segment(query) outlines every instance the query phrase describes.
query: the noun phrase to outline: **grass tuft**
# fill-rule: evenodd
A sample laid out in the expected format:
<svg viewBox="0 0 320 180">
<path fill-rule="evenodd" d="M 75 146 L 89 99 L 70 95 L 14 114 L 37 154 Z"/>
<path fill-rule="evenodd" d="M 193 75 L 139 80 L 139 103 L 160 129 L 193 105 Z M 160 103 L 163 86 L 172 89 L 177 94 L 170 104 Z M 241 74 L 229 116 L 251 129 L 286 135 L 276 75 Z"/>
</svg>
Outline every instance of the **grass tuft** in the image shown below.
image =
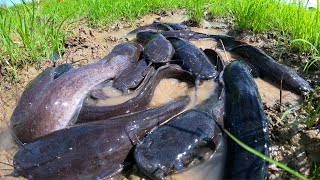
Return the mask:
<svg viewBox="0 0 320 180">
<path fill-rule="evenodd" d="M 68 34 L 68 28 L 71 23 L 83 21 L 87 22 L 90 26 L 101 26 L 120 19 L 128 19 L 131 23 L 135 20 L 143 15 L 150 13 L 155 13 L 164 10 L 176 8 L 185 8 L 190 16 L 198 22 L 202 20 L 206 0 L 189 0 L 185 1 L 171 0 L 149 0 L 148 2 L 141 0 L 124 0 L 120 1 L 106 0 L 88 0 L 66 1 L 62 2 L 47 0 L 41 1 L 39 6 L 34 0 L 30 3 L 24 2 L 20 5 L 16 5 L 10 8 L 0 7 L 0 66 L 3 66 L 6 74 L 12 74 L 13 79 L 17 77 L 17 69 L 26 64 L 37 63 L 44 59 L 49 58 L 54 54 L 60 54 L 64 49 L 64 39 Z"/>
<path fill-rule="evenodd" d="M 319 6 L 319 2 L 317 8 L 309 10 L 305 8 L 303 3 L 292 3 L 295 2 L 301 2 L 292 0 L 289 4 L 282 0 L 211 0 L 211 4 L 218 4 L 219 6 L 212 5 L 210 8 L 210 12 L 214 15 L 234 16 L 235 26 L 240 29 L 249 29 L 255 32 L 266 32 L 273 29 L 279 36 L 282 36 L 289 41 L 293 39 L 299 39 L 310 42 L 318 51 L 320 48 L 320 27 Z M 308 52 L 309 48 L 308 45 L 301 41 L 297 41 L 295 44 L 291 44 L 292 48 L 296 48 L 302 51 Z"/>
</svg>

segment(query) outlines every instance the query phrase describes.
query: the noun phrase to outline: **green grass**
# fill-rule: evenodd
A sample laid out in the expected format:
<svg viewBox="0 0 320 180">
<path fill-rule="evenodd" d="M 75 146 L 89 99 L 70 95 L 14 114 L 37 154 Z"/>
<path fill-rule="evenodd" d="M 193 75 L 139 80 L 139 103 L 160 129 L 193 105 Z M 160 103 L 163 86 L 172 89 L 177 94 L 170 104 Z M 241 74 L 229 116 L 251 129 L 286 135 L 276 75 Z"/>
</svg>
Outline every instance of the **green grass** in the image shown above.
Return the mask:
<svg viewBox="0 0 320 180">
<path fill-rule="evenodd" d="M 145 14 L 159 12 L 157 11 L 178 8 L 185 8 L 190 16 L 198 21 L 201 20 L 204 9 L 205 0 L 189 0 L 185 1 L 173 0 L 151 0 L 147 1 L 141 0 L 121 0 L 116 1 L 112 0 L 67 0 L 62 3 L 57 1 L 43 0 L 38 8 L 36 3 L 31 3 L 19 5 L 9 8 L 0 8 L 0 66 L 3 66 L 7 74 L 14 78 L 18 77 L 17 69 L 22 66 L 28 63 L 36 63 L 55 54 L 61 53 L 64 49 L 64 39 L 68 34 L 69 26 L 74 23 L 84 22 L 91 26 L 102 26 L 120 19 L 127 19 L 131 22 Z"/>
<path fill-rule="evenodd" d="M 315 162 L 313 164 L 313 168 L 311 174 L 312 179 L 314 179 L 315 180 L 320 178 L 320 164 Z"/>
<path fill-rule="evenodd" d="M 316 124 L 319 120 L 320 114 L 320 101 L 315 100 L 314 96 L 318 93 L 320 92 L 320 88 L 318 88 L 310 95 L 312 96 L 308 98 L 305 103 L 302 107 L 308 114 L 307 118 L 306 119 L 306 124 L 308 128 L 310 128 Z"/>
<path fill-rule="evenodd" d="M 236 28 L 245 29 L 249 29 L 255 32 L 266 32 L 271 31 L 282 37 L 286 38 L 288 41 L 296 39 L 301 39 L 310 42 L 318 51 L 320 48 L 320 24 L 319 7 L 312 10 L 305 9 L 302 4 L 293 4 L 289 5 L 279 0 L 211 0 L 216 6 L 210 6 L 210 12 L 214 15 L 221 15 L 234 17 Z M 291 43 L 291 48 L 297 48 L 301 51 L 314 52 L 314 48 L 310 51 L 310 46 L 302 41 L 296 41 L 295 43 Z"/>
</svg>

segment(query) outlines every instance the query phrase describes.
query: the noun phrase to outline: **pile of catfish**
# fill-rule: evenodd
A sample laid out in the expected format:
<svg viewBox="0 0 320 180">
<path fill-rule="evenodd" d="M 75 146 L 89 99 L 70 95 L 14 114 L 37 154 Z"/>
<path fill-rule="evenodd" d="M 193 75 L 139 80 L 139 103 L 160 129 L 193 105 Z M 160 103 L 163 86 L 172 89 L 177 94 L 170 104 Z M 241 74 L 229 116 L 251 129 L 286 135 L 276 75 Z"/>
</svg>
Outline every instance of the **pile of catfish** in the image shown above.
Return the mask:
<svg viewBox="0 0 320 180">
<path fill-rule="evenodd" d="M 9 175 L 24 177 L 30 179 L 97 179 L 113 177 L 121 173 L 127 164 L 133 163 L 150 179 L 165 179 L 172 174 L 183 171 L 198 164 L 214 155 L 223 138 L 227 138 L 227 146 L 225 163 L 221 177 L 208 177 L 212 179 L 266 179 L 268 163 L 245 150 L 225 135 L 223 129 L 227 130 L 241 141 L 263 154 L 268 155 L 268 136 L 267 123 L 259 95 L 252 74 L 269 77 L 277 83 L 282 81 L 283 87 L 300 94 L 312 90 L 308 83 L 298 76 L 296 72 L 279 64 L 273 59 L 257 48 L 224 35 L 210 35 L 194 32 L 184 25 L 155 22 L 150 25 L 141 27 L 131 32 L 136 34 L 136 39 L 116 46 L 109 55 L 97 62 L 74 69 L 69 63 L 46 69 L 31 82 L 25 90 L 12 116 L 10 124 L 13 136 L 20 145 L 20 149 L 15 155 L 13 161 L 14 171 Z M 147 107 L 160 80 L 165 78 L 175 78 L 197 90 L 202 81 L 209 80 L 218 85 L 211 93 L 210 97 L 194 107 L 186 109 L 191 97 L 183 96 L 156 108 Z M 112 81 L 114 88 L 121 90 L 123 94 L 137 93 L 132 99 L 120 104 L 99 106 L 83 101 L 88 98 L 102 100 L 110 98 L 101 91 L 107 83 Z M 238 55 L 242 59 L 228 62 L 213 49 L 199 49 L 188 40 L 198 40 L 204 38 L 214 39 L 217 43 L 217 47 Z"/>
</svg>

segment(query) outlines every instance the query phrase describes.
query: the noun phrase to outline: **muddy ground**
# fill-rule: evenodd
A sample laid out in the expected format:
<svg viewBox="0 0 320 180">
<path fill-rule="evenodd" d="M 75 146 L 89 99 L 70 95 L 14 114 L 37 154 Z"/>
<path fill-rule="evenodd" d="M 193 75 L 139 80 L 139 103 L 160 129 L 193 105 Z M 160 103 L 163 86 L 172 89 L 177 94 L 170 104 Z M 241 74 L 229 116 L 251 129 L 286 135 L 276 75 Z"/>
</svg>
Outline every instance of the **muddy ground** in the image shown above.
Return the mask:
<svg viewBox="0 0 320 180">
<path fill-rule="evenodd" d="M 312 129 L 307 129 L 305 123 L 293 123 L 306 117 L 306 112 L 300 108 L 293 110 L 286 118 L 282 119 L 281 118 L 288 107 L 295 103 L 296 98 L 291 99 L 279 106 L 279 97 L 274 98 L 278 93 L 277 87 L 272 90 L 268 87 L 269 91 L 274 91 L 274 95 L 271 102 L 261 94 L 264 105 L 265 112 L 269 122 L 270 150 L 270 157 L 287 165 L 304 175 L 310 176 L 313 166 L 313 162 L 320 161 L 320 131 L 318 122 Z M 156 20 L 175 22 L 181 22 L 185 21 L 189 22 L 184 11 L 165 11 L 158 14 L 145 16 L 135 22 L 133 26 L 126 22 L 120 21 L 108 26 L 93 28 L 86 26 L 85 22 L 73 27 L 73 33 L 67 39 L 65 43 L 66 50 L 63 53 L 62 59 L 57 60 L 55 64 L 70 63 L 77 67 L 96 61 L 107 55 L 115 45 L 134 38 L 130 36 L 125 36 L 128 32 L 142 25 L 149 24 Z M 19 78 L 18 82 L 13 82 L 3 75 L 0 76 L 0 161 L 12 164 L 12 156 L 18 148 L 12 141 L 7 125 L 21 94 L 28 83 L 46 68 L 53 65 L 52 61 L 48 59 L 37 65 L 29 65 L 19 71 Z M 235 31 L 233 26 L 232 19 L 220 18 L 210 18 L 199 27 L 192 28 L 193 30 L 211 34 L 229 34 L 237 39 L 254 45 L 264 50 L 278 61 L 295 69 L 300 72 L 309 57 L 300 54 L 289 52 L 286 43 L 275 43 L 277 38 L 273 33 L 259 34 L 254 34 L 249 31 Z M 269 179 L 285 179 L 291 177 L 286 173 L 273 165 L 269 165 Z M 314 86 L 320 86 L 319 81 L 319 71 L 312 71 L 308 74 L 302 73 L 302 76 L 308 80 Z M 4 178 L 3 175 L 10 173 L 12 168 L 6 165 L 0 164 L 0 178 Z M 292 93 L 287 92 L 288 96 L 298 97 Z"/>
</svg>

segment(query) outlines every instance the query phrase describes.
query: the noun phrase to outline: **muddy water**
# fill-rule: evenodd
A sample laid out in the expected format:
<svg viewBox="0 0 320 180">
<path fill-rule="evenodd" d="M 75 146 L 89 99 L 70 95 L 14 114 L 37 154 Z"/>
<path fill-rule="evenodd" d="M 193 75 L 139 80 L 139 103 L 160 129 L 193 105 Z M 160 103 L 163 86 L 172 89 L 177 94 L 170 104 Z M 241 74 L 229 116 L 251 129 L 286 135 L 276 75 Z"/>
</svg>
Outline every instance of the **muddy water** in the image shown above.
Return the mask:
<svg viewBox="0 0 320 180">
<path fill-rule="evenodd" d="M 263 102 L 267 104 L 268 106 L 272 107 L 272 106 L 280 101 L 280 89 L 270 82 L 268 81 L 262 80 L 261 78 L 257 78 L 256 77 L 255 82 L 257 85 L 259 92 L 261 98 Z M 295 104 L 300 98 L 301 97 L 287 90 L 282 90 L 282 97 L 281 95 L 282 103 L 284 103 Z"/>
<path fill-rule="evenodd" d="M 101 91 L 102 94 L 108 98 L 102 100 L 98 99 L 96 100 L 89 98 L 85 102 L 91 105 L 102 106 L 111 106 L 121 104 L 133 98 L 138 95 L 140 91 L 139 90 L 130 92 L 128 94 L 124 95 L 123 96 L 121 91 L 116 89 L 117 88 L 113 88 L 113 84 L 112 86 L 113 81 L 111 81 L 106 84 L 106 86 Z"/>
<path fill-rule="evenodd" d="M 149 108 L 155 108 L 170 102 L 180 97 L 185 96 L 190 96 L 191 100 L 187 108 L 191 108 L 200 103 L 209 97 L 216 87 L 216 83 L 211 80 L 206 81 L 202 81 L 199 86 L 197 94 L 194 87 L 188 87 L 187 83 L 183 82 L 173 78 L 169 78 L 167 79 L 162 79 L 159 83 L 155 89 L 154 94 L 149 104 Z M 101 91 L 104 96 L 108 97 L 107 99 L 99 100 L 87 99 L 86 103 L 99 106 L 108 106 L 117 105 L 125 102 L 135 97 L 139 94 L 140 90 L 132 91 L 125 95 L 122 95 L 121 91 L 118 90 L 112 86 L 112 80 Z"/>
</svg>

